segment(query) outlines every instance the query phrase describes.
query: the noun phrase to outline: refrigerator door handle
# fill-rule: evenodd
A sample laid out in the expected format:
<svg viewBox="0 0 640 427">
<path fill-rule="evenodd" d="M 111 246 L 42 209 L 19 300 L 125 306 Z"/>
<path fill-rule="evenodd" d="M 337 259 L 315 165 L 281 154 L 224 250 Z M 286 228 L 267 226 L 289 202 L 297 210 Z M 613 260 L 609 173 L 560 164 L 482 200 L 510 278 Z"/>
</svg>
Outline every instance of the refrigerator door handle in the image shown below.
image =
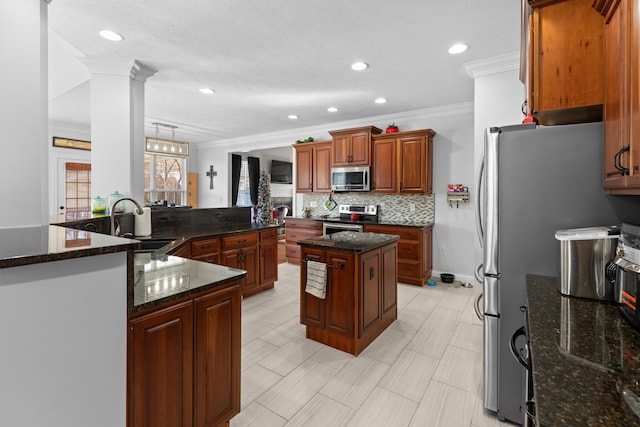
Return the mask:
<svg viewBox="0 0 640 427">
<path fill-rule="evenodd" d="M 484 177 L 485 181 L 484 194 L 484 236 L 483 261 L 485 274 L 494 275 L 498 275 L 500 272 L 498 228 L 499 216 L 498 210 L 499 206 L 498 200 L 499 196 L 499 170 L 498 166 L 499 162 L 500 128 L 487 128 L 485 132 L 484 167 Z"/>
<path fill-rule="evenodd" d="M 485 275 L 483 283 L 484 305 L 484 314 L 492 316 L 499 316 L 499 278 Z"/>
<path fill-rule="evenodd" d="M 480 163 L 476 180 L 476 187 L 478 195 L 476 206 L 476 229 L 481 249 L 484 245 L 484 227 L 483 223 L 482 214 L 483 201 L 482 197 L 484 193 L 482 191 L 482 187 L 484 175 L 485 161 L 485 157 L 483 153 Z"/>
</svg>

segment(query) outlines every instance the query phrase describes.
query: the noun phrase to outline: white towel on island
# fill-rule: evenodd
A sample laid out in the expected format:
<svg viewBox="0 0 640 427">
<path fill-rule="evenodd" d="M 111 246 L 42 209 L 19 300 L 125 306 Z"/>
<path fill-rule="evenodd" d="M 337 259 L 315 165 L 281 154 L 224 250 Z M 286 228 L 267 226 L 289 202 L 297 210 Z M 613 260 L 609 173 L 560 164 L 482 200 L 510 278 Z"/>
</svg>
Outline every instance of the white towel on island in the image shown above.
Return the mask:
<svg viewBox="0 0 640 427">
<path fill-rule="evenodd" d="M 325 299 L 326 295 L 326 264 L 324 263 L 309 260 L 306 261 L 307 267 L 307 279 L 305 291 L 321 299 Z"/>
</svg>

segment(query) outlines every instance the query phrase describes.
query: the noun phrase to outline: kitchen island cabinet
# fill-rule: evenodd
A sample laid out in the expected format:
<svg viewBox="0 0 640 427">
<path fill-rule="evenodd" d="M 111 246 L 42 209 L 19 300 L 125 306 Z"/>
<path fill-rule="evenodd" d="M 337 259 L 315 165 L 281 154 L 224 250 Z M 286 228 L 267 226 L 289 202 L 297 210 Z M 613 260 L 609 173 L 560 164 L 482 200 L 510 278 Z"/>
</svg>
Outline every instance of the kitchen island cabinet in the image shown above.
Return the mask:
<svg viewBox="0 0 640 427">
<path fill-rule="evenodd" d="M 243 295 L 249 296 L 258 292 L 259 282 L 259 269 L 258 242 L 259 236 L 257 232 L 244 233 L 221 237 L 221 246 L 220 263 L 223 265 L 248 271 L 247 276 L 242 282 L 242 291 Z"/>
<path fill-rule="evenodd" d="M 303 263 L 300 273 L 300 322 L 306 326 L 306 337 L 357 356 L 387 328 L 397 317 L 397 236 L 368 233 L 361 233 L 345 231 L 325 236 L 299 241 Z M 326 264 L 326 297 L 323 299 L 306 292 L 307 274 L 306 262 L 314 261 Z"/>
</svg>

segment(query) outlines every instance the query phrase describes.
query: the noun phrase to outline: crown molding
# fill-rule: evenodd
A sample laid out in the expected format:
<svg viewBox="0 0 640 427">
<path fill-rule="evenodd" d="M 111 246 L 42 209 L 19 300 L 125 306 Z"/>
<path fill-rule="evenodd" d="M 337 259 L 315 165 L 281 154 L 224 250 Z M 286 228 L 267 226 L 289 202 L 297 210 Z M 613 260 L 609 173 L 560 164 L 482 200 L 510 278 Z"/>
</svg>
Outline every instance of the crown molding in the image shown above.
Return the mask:
<svg viewBox="0 0 640 427">
<path fill-rule="evenodd" d="M 137 81 L 145 82 L 150 77 L 156 74 L 157 70 L 147 66 L 136 60 L 126 60 L 116 61 L 112 60 L 108 61 L 83 57 L 77 59 L 86 66 L 91 75 L 97 74 L 129 76 Z"/>
<path fill-rule="evenodd" d="M 519 69 L 520 63 L 520 52 L 514 52 L 507 54 L 493 57 L 477 61 L 474 61 L 463 64 L 469 76 L 473 78 L 481 77 L 513 70 L 515 69 Z"/>
<path fill-rule="evenodd" d="M 310 135 L 316 137 L 316 135 L 327 135 L 319 139 L 329 139 L 328 130 L 339 129 L 345 129 L 363 126 L 368 126 L 374 123 L 384 123 L 403 120 L 408 121 L 412 120 L 472 113 L 474 109 L 473 101 L 456 104 L 422 109 L 364 118 L 355 120 L 336 122 L 326 124 L 267 133 L 257 134 L 235 138 L 201 143 L 197 144 L 199 148 L 231 148 L 235 151 L 250 146 L 260 145 L 260 150 L 283 146 L 283 140 L 290 140 L 291 144 L 302 135 Z"/>
</svg>

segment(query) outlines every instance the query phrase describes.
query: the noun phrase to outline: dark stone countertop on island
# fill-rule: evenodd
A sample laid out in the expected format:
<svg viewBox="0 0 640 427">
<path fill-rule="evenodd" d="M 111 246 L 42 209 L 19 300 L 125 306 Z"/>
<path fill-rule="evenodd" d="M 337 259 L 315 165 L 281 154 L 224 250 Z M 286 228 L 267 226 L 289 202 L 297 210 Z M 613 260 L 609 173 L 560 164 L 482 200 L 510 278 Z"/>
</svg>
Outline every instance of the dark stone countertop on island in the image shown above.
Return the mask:
<svg viewBox="0 0 640 427">
<path fill-rule="evenodd" d="M 129 239 L 52 225 L 48 226 L 21 227 L 0 229 L 0 268 L 7 268 L 91 256 L 127 251 L 135 248 L 137 244 L 136 240 Z"/>
<path fill-rule="evenodd" d="M 538 426 L 640 426 L 640 332 L 634 329 L 623 317 L 618 307 L 612 304 L 564 296 L 557 291 L 557 278 L 529 275 L 527 279 L 529 336 L 531 345 L 536 411 Z"/>
<path fill-rule="evenodd" d="M 243 279 L 246 275 L 246 271 L 219 265 L 202 262 L 174 256 L 153 257 L 149 254 L 135 254 L 134 282 L 133 289 L 133 304 L 128 307 L 128 313 L 130 314 L 161 305 L 206 290 L 224 285 L 232 281 Z"/>
<path fill-rule="evenodd" d="M 399 236 L 385 234 L 356 232 L 348 231 L 344 231 L 336 233 L 304 240 L 298 241 L 298 245 L 305 246 L 322 248 L 323 249 L 331 249 L 352 252 L 367 252 L 390 243 L 399 241 Z"/>
</svg>

